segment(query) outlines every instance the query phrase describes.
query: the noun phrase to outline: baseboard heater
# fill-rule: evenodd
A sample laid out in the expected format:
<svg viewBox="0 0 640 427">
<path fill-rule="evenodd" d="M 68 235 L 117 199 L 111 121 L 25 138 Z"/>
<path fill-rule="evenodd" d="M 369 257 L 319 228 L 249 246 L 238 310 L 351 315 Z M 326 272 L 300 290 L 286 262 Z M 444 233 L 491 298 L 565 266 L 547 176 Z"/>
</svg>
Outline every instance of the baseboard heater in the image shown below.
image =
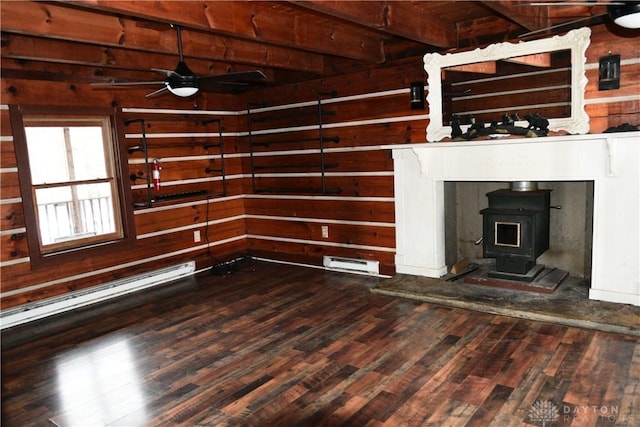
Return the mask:
<svg viewBox="0 0 640 427">
<path fill-rule="evenodd" d="M 195 272 L 195 261 L 185 263 L 126 278 L 113 281 L 105 284 L 58 296 L 4 310 L 0 315 L 0 330 L 15 326 L 103 301 L 174 280 L 191 275 Z"/>
<path fill-rule="evenodd" d="M 366 260 L 329 256 L 323 256 L 323 263 L 324 267 L 334 270 L 365 274 L 378 275 L 379 273 L 379 261 Z"/>
</svg>

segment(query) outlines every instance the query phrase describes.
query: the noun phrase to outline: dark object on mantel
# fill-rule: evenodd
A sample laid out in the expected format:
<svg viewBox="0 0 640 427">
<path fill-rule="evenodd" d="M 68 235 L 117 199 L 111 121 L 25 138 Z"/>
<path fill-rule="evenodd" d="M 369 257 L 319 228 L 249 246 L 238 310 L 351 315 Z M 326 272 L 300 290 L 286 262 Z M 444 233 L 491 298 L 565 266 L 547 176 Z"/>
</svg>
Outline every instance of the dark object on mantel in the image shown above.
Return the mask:
<svg viewBox="0 0 640 427">
<path fill-rule="evenodd" d="M 604 133 L 608 133 L 627 132 L 631 132 L 640 130 L 640 126 L 635 125 L 631 125 L 627 123 L 625 123 L 615 127 L 610 127 L 604 131 Z"/>
<path fill-rule="evenodd" d="M 499 134 L 510 135 L 518 135 L 526 137 L 540 137 L 547 136 L 549 131 L 548 127 L 549 120 L 535 113 L 533 114 L 526 114 L 525 117 L 529 124 L 528 127 L 515 126 L 515 122 L 520 119 L 517 114 L 511 115 L 503 114 L 501 122 L 495 121 L 489 124 L 481 123 L 476 123 L 475 119 L 470 115 L 467 123 L 471 125 L 465 133 L 462 133 L 460 116 L 453 114 L 451 124 L 452 130 L 451 137 L 453 141 L 458 141 L 471 140 L 479 137 Z"/>
</svg>

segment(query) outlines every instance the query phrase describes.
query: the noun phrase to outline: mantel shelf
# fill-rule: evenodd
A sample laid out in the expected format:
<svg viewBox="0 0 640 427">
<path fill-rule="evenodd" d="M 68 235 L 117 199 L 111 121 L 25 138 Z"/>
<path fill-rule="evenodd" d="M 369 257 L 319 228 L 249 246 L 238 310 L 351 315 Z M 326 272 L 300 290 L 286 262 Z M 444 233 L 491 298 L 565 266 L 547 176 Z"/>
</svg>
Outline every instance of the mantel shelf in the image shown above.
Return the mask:
<svg viewBox="0 0 640 427">
<path fill-rule="evenodd" d="M 635 136 L 640 139 L 640 131 L 635 132 L 625 132 L 605 133 L 578 135 L 557 135 L 534 138 L 509 138 L 463 141 L 452 141 L 430 142 L 407 144 L 383 145 L 382 149 L 398 150 L 419 148 L 434 149 L 462 147 L 492 146 L 514 144 L 548 143 L 585 140 L 586 141 L 604 139 L 616 138 L 620 136 Z"/>
</svg>

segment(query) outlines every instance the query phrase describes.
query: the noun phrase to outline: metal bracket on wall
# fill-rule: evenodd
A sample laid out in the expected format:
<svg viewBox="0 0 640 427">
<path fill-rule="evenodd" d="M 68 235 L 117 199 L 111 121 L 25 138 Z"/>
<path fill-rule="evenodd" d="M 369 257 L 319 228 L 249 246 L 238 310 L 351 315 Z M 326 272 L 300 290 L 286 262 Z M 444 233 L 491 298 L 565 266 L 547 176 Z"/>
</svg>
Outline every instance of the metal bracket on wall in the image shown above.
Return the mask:
<svg viewBox="0 0 640 427">
<path fill-rule="evenodd" d="M 337 91 L 331 92 L 317 92 L 316 111 L 302 112 L 297 112 L 289 114 L 281 114 L 272 118 L 259 118 L 254 115 L 265 111 L 259 111 L 266 108 L 266 103 L 247 104 L 248 122 L 248 132 L 250 152 L 250 161 L 252 177 L 252 189 L 254 193 L 278 192 L 287 193 L 337 194 L 341 192 L 341 188 L 327 188 L 326 177 L 326 169 L 338 167 L 339 163 L 327 163 L 325 159 L 325 143 L 329 142 L 337 144 L 341 139 L 337 136 L 325 136 L 323 126 L 325 116 L 336 115 L 336 111 L 328 110 L 323 107 L 322 100 L 328 97 L 337 97 Z M 276 165 L 256 165 L 254 147 L 259 146 L 266 147 L 277 144 L 304 143 L 317 141 L 319 152 L 319 163 L 314 165 L 294 163 L 287 163 Z M 320 168 L 321 188 L 293 188 L 271 186 L 267 187 L 260 187 L 257 183 L 257 171 L 262 170 L 294 169 L 314 166 Z M 269 135 L 286 132 L 286 128 L 282 132 L 258 133 L 253 127 L 254 123 L 305 117 L 305 116 L 316 115 L 317 119 L 315 124 L 318 130 L 318 136 L 298 139 L 279 139 L 259 140 L 257 136 Z M 308 108 L 314 104 L 308 103 Z"/>
</svg>

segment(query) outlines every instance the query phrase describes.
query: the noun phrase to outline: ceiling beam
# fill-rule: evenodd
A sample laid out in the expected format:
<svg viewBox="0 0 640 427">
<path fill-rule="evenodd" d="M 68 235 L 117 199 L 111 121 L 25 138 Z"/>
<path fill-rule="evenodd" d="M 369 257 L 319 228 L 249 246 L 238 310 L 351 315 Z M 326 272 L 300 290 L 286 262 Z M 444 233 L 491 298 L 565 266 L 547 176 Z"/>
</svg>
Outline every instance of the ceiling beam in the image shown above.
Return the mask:
<svg viewBox="0 0 640 427">
<path fill-rule="evenodd" d="M 243 40 L 264 43 L 285 48 L 332 55 L 376 63 L 382 62 L 384 58 L 382 48 L 383 35 L 349 25 L 327 20 L 323 23 L 303 10 L 292 8 L 283 2 L 215 1 L 125 1 L 99 0 L 77 0 L 69 3 L 76 7 L 80 6 L 109 13 L 133 16 L 150 21 L 177 24 L 185 27 L 214 33 Z"/>
<path fill-rule="evenodd" d="M 518 25 L 501 17 L 495 16 L 490 16 L 462 22 L 457 25 L 458 29 L 459 47 L 461 48 L 483 46 L 498 42 L 503 42 L 508 40 L 512 40 L 522 33 L 523 29 Z"/>
<path fill-rule="evenodd" d="M 337 17 L 362 26 L 423 43 L 442 48 L 451 48 L 456 46 L 456 31 L 455 24 L 443 22 L 428 15 L 427 11 L 407 1 L 350 1 L 328 0 L 293 0 L 289 2 L 305 8 L 331 16 Z"/>
<path fill-rule="evenodd" d="M 3 59 L 13 59 L 23 61 L 38 61 L 52 63 L 80 65 L 109 68 L 124 69 L 142 71 L 149 71 L 149 64 L 144 65 L 139 63 L 140 52 L 112 47 L 102 47 L 97 45 L 40 37 L 4 32 L 2 36 L 2 50 L 0 54 Z M 177 57 L 173 55 L 146 53 L 144 57 L 150 59 L 156 68 L 170 69 L 175 68 Z"/>
<path fill-rule="evenodd" d="M 168 27 L 165 31 L 156 26 L 144 25 L 137 21 L 112 15 L 103 14 L 57 4 L 34 2 L 5 2 L 0 9 L 0 17 L 3 26 L 1 30 L 22 34 L 93 44 L 102 46 L 123 48 L 146 52 L 160 53 L 177 55 L 177 40 L 175 31 Z M 322 55 L 275 46 L 267 46 L 263 43 L 214 36 L 205 33 L 192 31 L 182 31 L 182 38 L 185 57 L 190 57 L 263 67 L 270 67 L 304 71 L 321 74 L 324 68 L 324 61 Z M 154 63 L 147 66 L 153 67 Z"/>
<path fill-rule="evenodd" d="M 524 28 L 530 31 L 543 29 L 550 26 L 548 6 L 533 6 L 530 1 L 493 0 L 482 2 L 485 6 Z"/>
<path fill-rule="evenodd" d="M 120 71 L 125 70 L 154 73 L 150 75 L 159 76 L 150 70 L 151 68 L 168 69 L 175 69 L 178 61 L 176 53 L 164 54 L 149 52 L 144 54 L 144 64 L 140 59 L 142 54 L 138 51 L 114 47 L 104 47 L 92 44 L 83 43 L 4 32 L 2 36 L 2 48 L 0 56 L 3 60 L 12 59 L 20 62 L 33 61 L 62 64 L 78 65 L 99 68 L 104 70 L 111 69 Z M 189 67 L 197 74 L 220 74 L 228 72 L 249 71 L 254 67 L 238 65 L 230 66 L 226 63 L 195 58 L 189 58 Z M 3 68 L 8 65 L 5 61 Z"/>
</svg>

